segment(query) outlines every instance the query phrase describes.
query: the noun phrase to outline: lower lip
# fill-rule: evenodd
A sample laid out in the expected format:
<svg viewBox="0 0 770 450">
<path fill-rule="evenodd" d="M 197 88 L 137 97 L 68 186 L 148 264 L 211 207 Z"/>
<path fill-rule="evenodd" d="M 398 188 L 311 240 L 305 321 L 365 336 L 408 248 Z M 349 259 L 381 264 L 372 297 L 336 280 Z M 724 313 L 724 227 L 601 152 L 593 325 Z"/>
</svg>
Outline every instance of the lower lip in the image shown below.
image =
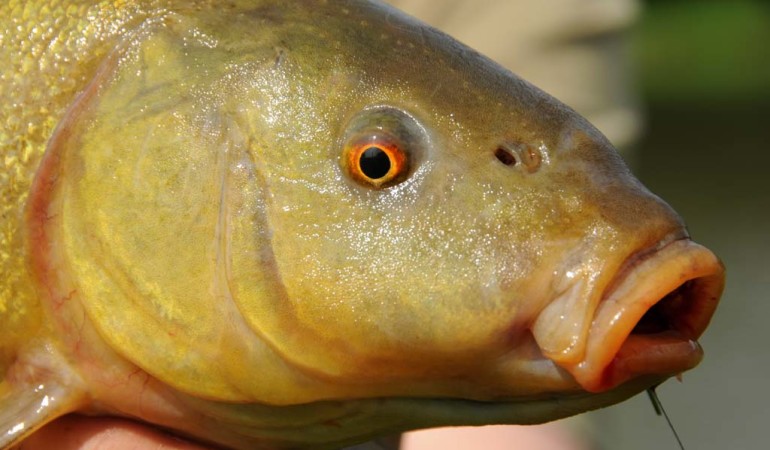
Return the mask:
<svg viewBox="0 0 770 450">
<path fill-rule="evenodd" d="M 630 335 L 613 359 L 603 372 L 601 384 L 603 388 L 613 387 L 641 375 L 668 375 L 677 374 L 693 368 L 702 360 L 703 352 L 697 341 L 687 338 L 675 331 L 646 335 Z"/>
</svg>

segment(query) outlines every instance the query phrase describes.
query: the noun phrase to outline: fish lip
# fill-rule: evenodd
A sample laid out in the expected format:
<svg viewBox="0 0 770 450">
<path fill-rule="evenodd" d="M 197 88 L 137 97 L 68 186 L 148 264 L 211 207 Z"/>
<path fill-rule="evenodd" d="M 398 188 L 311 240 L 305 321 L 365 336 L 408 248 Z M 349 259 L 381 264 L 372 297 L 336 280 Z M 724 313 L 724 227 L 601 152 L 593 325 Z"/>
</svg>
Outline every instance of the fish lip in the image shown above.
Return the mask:
<svg viewBox="0 0 770 450">
<path fill-rule="evenodd" d="M 696 341 L 707 327 L 719 301 L 724 285 L 724 265 L 711 251 L 683 236 L 674 236 L 662 241 L 657 245 L 632 254 L 604 290 L 590 329 L 584 358 L 577 364 L 565 367 L 585 390 L 593 392 L 605 391 L 629 380 L 644 375 L 674 375 L 694 367 L 702 359 L 702 350 Z M 660 314 L 661 329 L 651 332 L 637 329 L 648 314 Z"/>
</svg>

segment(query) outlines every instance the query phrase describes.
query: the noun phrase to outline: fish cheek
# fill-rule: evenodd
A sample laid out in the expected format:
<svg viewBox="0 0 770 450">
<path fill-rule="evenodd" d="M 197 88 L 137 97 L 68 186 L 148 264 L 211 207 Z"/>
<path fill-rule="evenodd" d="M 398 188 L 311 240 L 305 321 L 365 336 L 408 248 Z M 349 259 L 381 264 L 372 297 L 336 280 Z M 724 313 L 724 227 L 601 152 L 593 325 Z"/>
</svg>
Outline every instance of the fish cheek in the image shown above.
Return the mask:
<svg viewBox="0 0 770 450">
<path fill-rule="evenodd" d="M 428 188 L 406 185 L 383 191 L 368 191 L 355 185 L 337 196 L 323 195 L 298 184 L 275 186 L 289 202 L 283 207 L 271 208 L 271 225 L 274 230 L 273 247 L 291 306 L 289 313 L 298 326 L 278 343 L 298 363 L 327 370 L 340 376 L 366 375 L 372 379 L 419 374 L 431 370 L 459 373 L 471 361 L 485 360 L 479 355 L 503 352 L 508 330 L 521 307 L 516 302 L 527 297 L 515 287 L 521 287 L 534 260 L 501 243 L 521 242 L 526 231 L 511 225 L 501 234 L 498 222 L 482 220 L 472 204 L 481 197 L 479 184 L 468 180 L 452 181 L 453 176 L 438 176 L 439 183 Z M 316 346 L 313 352 L 300 352 L 309 342 Z"/>
</svg>

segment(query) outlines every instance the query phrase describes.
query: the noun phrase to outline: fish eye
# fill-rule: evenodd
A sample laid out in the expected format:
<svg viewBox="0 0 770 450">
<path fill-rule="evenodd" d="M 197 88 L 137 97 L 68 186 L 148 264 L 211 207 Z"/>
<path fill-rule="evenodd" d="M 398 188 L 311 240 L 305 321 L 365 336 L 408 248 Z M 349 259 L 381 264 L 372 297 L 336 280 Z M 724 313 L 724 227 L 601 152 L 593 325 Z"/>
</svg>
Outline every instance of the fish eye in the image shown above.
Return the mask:
<svg viewBox="0 0 770 450">
<path fill-rule="evenodd" d="M 385 189 L 403 182 L 413 174 L 424 158 L 425 152 L 430 142 L 424 129 L 415 117 L 400 109 L 389 106 L 373 106 L 363 110 L 351 118 L 346 127 L 341 142 L 342 154 L 340 160 L 340 166 L 345 174 L 360 185 L 373 189 Z"/>
<path fill-rule="evenodd" d="M 362 142 L 354 143 L 347 152 L 347 160 L 345 165 L 351 176 L 360 183 L 376 188 L 383 188 L 397 183 L 403 179 L 408 169 L 408 158 L 406 153 L 400 145 L 380 136 L 374 136 Z"/>
</svg>

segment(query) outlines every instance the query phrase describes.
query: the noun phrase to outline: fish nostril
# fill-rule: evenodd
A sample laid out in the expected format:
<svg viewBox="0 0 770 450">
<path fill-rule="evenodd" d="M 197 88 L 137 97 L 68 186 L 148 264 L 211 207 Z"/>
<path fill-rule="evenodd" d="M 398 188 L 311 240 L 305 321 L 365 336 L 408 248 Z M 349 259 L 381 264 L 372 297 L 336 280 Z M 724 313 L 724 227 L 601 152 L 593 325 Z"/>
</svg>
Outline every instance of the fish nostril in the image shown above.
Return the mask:
<svg viewBox="0 0 770 450">
<path fill-rule="evenodd" d="M 532 147 L 526 144 L 504 144 L 497 147 L 494 153 L 497 159 L 506 166 L 514 166 L 529 173 L 533 173 L 539 170 L 543 161 L 543 156 L 540 150 Z"/>
<path fill-rule="evenodd" d="M 516 165 L 518 161 L 516 155 L 510 150 L 503 147 L 498 147 L 494 153 L 498 160 L 502 163 L 507 166 L 511 166 Z"/>
</svg>

